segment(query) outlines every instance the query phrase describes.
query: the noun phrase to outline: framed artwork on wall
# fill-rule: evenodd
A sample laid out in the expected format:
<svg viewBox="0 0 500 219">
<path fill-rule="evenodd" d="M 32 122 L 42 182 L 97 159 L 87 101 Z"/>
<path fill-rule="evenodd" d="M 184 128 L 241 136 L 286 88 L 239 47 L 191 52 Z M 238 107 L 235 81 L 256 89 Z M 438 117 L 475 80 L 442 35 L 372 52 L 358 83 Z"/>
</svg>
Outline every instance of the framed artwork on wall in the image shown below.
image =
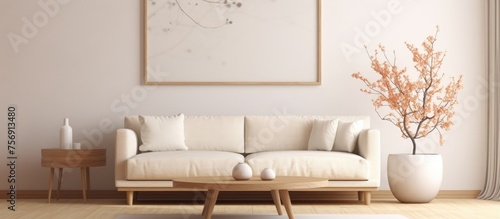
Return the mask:
<svg viewBox="0 0 500 219">
<path fill-rule="evenodd" d="M 144 82 L 148 85 L 321 85 L 321 0 L 156 0 L 144 0 Z"/>
</svg>

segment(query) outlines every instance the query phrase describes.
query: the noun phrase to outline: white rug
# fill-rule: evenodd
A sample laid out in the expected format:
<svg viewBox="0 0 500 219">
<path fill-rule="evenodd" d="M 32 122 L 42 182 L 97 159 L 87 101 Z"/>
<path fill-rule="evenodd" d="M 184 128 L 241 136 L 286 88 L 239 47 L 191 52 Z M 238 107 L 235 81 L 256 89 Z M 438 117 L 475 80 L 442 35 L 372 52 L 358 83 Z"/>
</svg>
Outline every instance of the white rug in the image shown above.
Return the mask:
<svg viewBox="0 0 500 219">
<path fill-rule="evenodd" d="M 295 217 L 297 219 L 407 219 L 407 217 L 401 215 L 393 214 L 327 214 L 296 214 Z M 143 214 L 133 214 L 129 215 L 119 215 L 114 219 L 203 219 L 204 217 L 200 215 L 165 215 Z M 287 215 L 233 215 L 235 214 L 220 215 L 214 214 L 211 219 L 288 219 Z"/>
</svg>

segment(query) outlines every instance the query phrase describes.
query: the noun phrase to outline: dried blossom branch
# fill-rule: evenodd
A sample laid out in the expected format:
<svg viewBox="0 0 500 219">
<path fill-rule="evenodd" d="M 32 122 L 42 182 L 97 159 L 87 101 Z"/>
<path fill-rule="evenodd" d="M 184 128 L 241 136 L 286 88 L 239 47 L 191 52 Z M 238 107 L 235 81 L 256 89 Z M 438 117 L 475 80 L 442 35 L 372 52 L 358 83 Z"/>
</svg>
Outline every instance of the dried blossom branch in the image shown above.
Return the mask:
<svg viewBox="0 0 500 219">
<path fill-rule="evenodd" d="M 407 49 L 411 52 L 414 64 L 414 69 L 418 75 L 417 79 L 412 82 L 406 68 L 400 69 L 396 66 L 396 57 L 394 51 L 394 59 L 392 63 L 388 59 L 384 46 L 379 45 L 379 50 L 375 50 L 374 55 L 371 55 L 365 47 L 371 62 L 371 68 L 381 77 L 377 80 L 372 82 L 358 72 L 353 74 L 352 77 L 362 81 L 368 88 L 360 91 L 377 96 L 372 101 L 378 116 L 383 120 L 388 121 L 400 129 L 402 137 L 411 139 L 413 146 L 413 154 L 416 154 L 416 139 L 425 137 L 434 131 L 438 131 L 440 138 L 440 144 L 444 143 L 442 130 L 449 130 L 453 123 L 452 118 L 454 114 L 453 107 L 458 103 L 457 98 L 458 91 L 463 88 L 461 74 L 456 81 L 452 76 L 448 85 L 442 85 L 444 74 L 440 72 L 443 61 L 445 57 L 445 53 L 440 51 L 436 51 L 434 47 L 439 30 L 437 26 L 435 36 L 428 36 L 422 44 L 422 50 L 409 43 L 405 42 Z M 389 113 L 383 114 L 379 111 L 382 109 L 388 109 Z M 378 58 L 380 52 L 383 56 L 382 62 Z"/>
</svg>

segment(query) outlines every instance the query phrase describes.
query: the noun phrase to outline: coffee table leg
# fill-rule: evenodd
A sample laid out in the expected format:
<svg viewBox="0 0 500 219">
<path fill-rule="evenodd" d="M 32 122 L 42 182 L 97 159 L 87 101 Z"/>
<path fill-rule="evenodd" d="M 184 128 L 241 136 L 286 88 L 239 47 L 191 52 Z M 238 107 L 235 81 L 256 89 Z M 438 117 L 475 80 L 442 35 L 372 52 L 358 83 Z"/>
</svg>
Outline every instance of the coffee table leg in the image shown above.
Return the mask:
<svg viewBox="0 0 500 219">
<path fill-rule="evenodd" d="M 218 195 L 219 191 L 217 190 L 208 190 L 207 199 L 206 197 L 204 208 L 202 212 L 202 215 L 205 216 L 205 219 L 211 219 L 212 214 Z"/>
<path fill-rule="evenodd" d="M 206 215 L 206 212 L 208 208 L 210 198 L 213 194 L 210 193 L 210 190 L 208 190 L 206 195 L 204 205 L 202 212 L 202 216 Z"/>
<path fill-rule="evenodd" d="M 283 203 L 289 219 L 294 219 L 293 211 L 292 210 L 291 206 L 291 202 L 288 190 L 280 190 L 279 193 L 283 201 Z"/>
<path fill-rule="evenodd" d="M 272 198 L 277 210 L 278 214 L 278 215 L 282 215 L 281 203 L 280 194 L 279 196 L 279 191 L 277 190 L 271 190 L 271 192 Z"/>
</svg>

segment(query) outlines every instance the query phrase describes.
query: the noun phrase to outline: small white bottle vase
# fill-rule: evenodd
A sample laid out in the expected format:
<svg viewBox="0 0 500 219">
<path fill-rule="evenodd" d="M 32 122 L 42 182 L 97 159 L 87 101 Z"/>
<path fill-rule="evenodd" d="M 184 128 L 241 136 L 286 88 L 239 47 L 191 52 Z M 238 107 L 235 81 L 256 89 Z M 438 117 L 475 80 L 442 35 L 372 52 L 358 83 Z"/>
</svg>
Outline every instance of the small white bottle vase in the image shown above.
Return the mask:
<svg viewBox="0 0 500 219">
<path fill-rule="evenodd" d="M 252 171 L 251 167 L 248 164 L 241 162 L 234 166 L 234 167 L 232 171 L 232 177 L 236 180 L 249 180 L 252 176 Z"/>
<path fill-rule="evenodd" d="M 71 149 L 72 147 L 72 129 L 69 125 L 69 118 L 64 118 L 64 123 L 60 130 L 60 148 L 63 149 Z"/>
</svg>

